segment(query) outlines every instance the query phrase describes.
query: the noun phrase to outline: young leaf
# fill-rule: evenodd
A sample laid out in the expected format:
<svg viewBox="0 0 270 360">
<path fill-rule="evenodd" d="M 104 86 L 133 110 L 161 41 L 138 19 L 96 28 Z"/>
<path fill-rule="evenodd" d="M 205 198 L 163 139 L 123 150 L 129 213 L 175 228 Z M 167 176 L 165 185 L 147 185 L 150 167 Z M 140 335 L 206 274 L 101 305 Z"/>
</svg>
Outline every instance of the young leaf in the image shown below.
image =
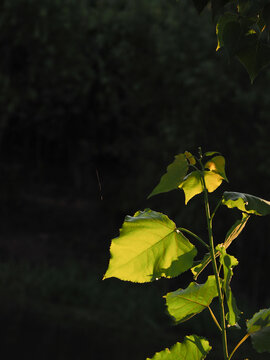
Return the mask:
<svg viewBox="0 0 270 360">
<path fill-rule="evenodd" d="M 256 351 L 260 353 L 263 352 L 270 352 L 270 309 L 265 309 L 261 310 L 257 313 L 251 319 L 247 321 L 247 330 L 248 332 L 251 336 L 253 346 Z"/>
<path fill-rule="evenodd" d="M 175 156 L 175 158 L 174 162 L 170 164 L 167 168 L 167 172 L 163 175 L 159 183 L 154 189 L 148 197 L 149 198 L 155 195 L 173 190 L 178 188 L 179 185 L 183 180 L 187 173 L 189 165 L 185 155 L 184 154 L 180 154 Z"/>
<path fill-rule="evenodd" d="M 228 182 L 228 180 L 225 173 L 225 158 L 222 156 L 216 156 L 211 159 L 205 164 L 205 169 L 208 169 L 212 172 L 216 173 L 220 175 L 222 179 Z"/>
<path fill-rule="evenodd" d="M 224 246 L 219 246 L 216 248 L 219 250 L 220 254 L 220 262 L 222 265 L 224 274 L 223 289 L 226 297 L 228 309 L 228 313 L 226 314 L 226 318 L 228 322 L 229 325 L 232 326 L 236 325 L 241 313 L 241 311 L 237 308 L 236 301 L 232 293 L 230 285 L 231 279 L 233 275 L 233 266 L 234 268 L 238 264 L 238 260 L 233 256 L 227 254 Z"/>
<path fill-rule="evenodd" d="M 195 196 L 195 195 L 200 194 L 203 190 L 203 186 L 202 184 L 200 171 L 193 171 L 185 177 L 183 182 L 179 185 L 179 188 L 182 188 L 185 194 L 185 204 L 187 204 L 189 200 Z"/>
<path fill-rule="evenodd" d="M 197 250 L 180 231 L 176 229 L 176 224 L 165 215 L 161 213 L 147 209 L 144 211 L 137 211 L 134 216 L 127 216 L 120 231 L 120 236 L 112 240 L 111 247 L 111 257 L 108 269 L 103 278 L 116 277 L 123 280 L 142 283 L 156 280 L 162 277 L 172 278 L 179 275 L 192 267 L 194 257 L 196 256 Z"/>
<path fill-rule="evenodd" d="M 198 284 L 192 281 L 186 289 L 179 289 L 176 291 L 169 293 L 165 296 L 168 310 L 169 314 L 174 318 L 177 323 L 183 322 L 189 319 L 202 311 L 209 306 L 212 301 L 214 297 L 218 296 L 216 284 L 214 276 L 209 276 L 207 281 L 203 284 Z"/>
<path fill-rule="evenodd" d="M 201 177 L 202 176 L 200 171 L 193 171 L 185 177 L 183 182 L 179 185 L 179 188 L 182 188 L 185 194 L 185 204 L 187 204 L 189 200 L 198 194 L 202 193 L 203 191 L 203 187 Z M 221 185 L 223 178 L 221 175 L 213 171 L 204 171 L 203 173 L 205 180 L 206 187 L 209 192 L 213 192 L 215 190 Z"/>
<path fill-rule="evenodd" d="M 212 348 L 207 340 L 201 337 L 195 335 L 185 336 L 183 343 L 178 342 L 170 349 L 166 349 L 160 352 L 155 354 L 153 358 L 148 358 L 145 360 L 178 360 L 182 359 L 189 360 L 204 360 Z"/>
<path fill-rule="evenodd" d="M 240 211 L 245 212 L 249 214 L 262 215 L 260 216 L 269 215 L 270 213 L 270 202 L 252 195 L 242 193 L 234 192 L 224 192 L 222 199 L 222 204 L 227 206 L 228 208 L 232 208 L 237 207 Z"/>
</svg>

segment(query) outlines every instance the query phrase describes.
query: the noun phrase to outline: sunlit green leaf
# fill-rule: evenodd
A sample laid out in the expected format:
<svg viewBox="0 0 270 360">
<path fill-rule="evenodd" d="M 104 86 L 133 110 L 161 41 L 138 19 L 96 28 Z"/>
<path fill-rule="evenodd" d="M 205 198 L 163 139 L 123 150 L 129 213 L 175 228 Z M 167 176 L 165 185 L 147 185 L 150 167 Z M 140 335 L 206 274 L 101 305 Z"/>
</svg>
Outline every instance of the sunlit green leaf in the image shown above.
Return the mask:
<svg viewBox="0 0 270 360">
<path fill-rule="evenodd" d="M 202 176 L 200 171 L 193 171 L 185 177 L 183 181 L 179 186 L 179 188 L 182 188 L 185 194 L 185 204 L 187 204 L 189 200 L 198 194 L 202 193 L 203 192 L 203 188 L 201 176 Z M 206 187 L 209 192 L 212 192 L 218 188 L 221 184 L 223 180 L 223 177 L 219 174 L 213 171 L 203 171 L 203 175 L 205 179 L 205 181 Z"/>
<path fill-rule="evenodd" d="M 185 177 L 183 182 L 179 185 L 179 188 L 182 188 L 185 194 L 185 204 L 187 204 L 189 200 L 195 196 L 195 195 L 200 194 L 203 190 L 203 186 L 202 184 L 200 171 L 193 171 Z"/>
<path fill-rule="evenodd" d="M 205 164 L 205 169 L 209 169 L 212 172 L 219 174 L 224 180 L 228 181 L 225 171 L 225 158 L 222 156 L 216 156 L 211 159 Z"/>
<path fill-rule="evenodd" d="M 147 358 L 146 360 L 204 360 L 207 355 L 212 348 L 207 340 L 201 337 L 195 335 L 185 336 L 183 343 L 177 343 L 169 349 L 168 348 L 160 352 L 155 354 L 151 359 Z"/>
<path fill-rule="evenodd" d="M 196 164 L 196 160 L 195 158 L 190 152 L 186 151 L 185 152 L 184 154 L 189 163 L 189 164 L 194 165 Z"/>
<path fill-rule="evenodd" d="M 245 212 L 249 214 L 254 214 L 263 216 L 264 215 L 269 215 L 270 213 L 270 202 L 266 200 L 259 198 L 255 196 L 243 193 L 235 192 L 224 192 L 222 199 L 222 204 L 226 205 L 229 208 L 238 208 L 240 211 Z"/>
<path fill-rule="evenodd" d="M 253 346 L 256 351 L 260 353 L 263 352 L 270 352 L 270 309 L 265 309 L 261 310 L 257 313 L 251 319 L 247 321 L 247 330 L 248 332 L 251 336 Z"/>
<path fill-rule="evenodd" d="M 187 173 L 189 165 L 185 155 L 184 154 L 180 154 L 175 156 L 175 160 L 167 167 L 167 171 L 162 177 L 159 183 L 154 189 L 148 197 L 149 198 L 155 195 L 173 190 L 178 188 L 179 185 L 183 180 Z"/>
<path fill-rule="evenodd" d="M 223 267 L 224 279 L 223 284 L 223 288 L 226 298 L 228 309 L 228 313 L 226 314 L 226 318 L 228 322 L 229 325 L 232 326 L 236 325 L 241 313 L 241 311 L 237 308 L 236 301 L 232 293 L 232 291 L 230 285 L 231 279 L 233 275 L 233 269 L 237 264 L 238 266 L 238 261 L 235 257 L 230 255 L 226 253 L 226 250 L 224 246 L 218 246 L 217 249 L 220 253 L 220 263 L 221 263 Z"/>
<path fill-rule="evenodd" d="M 209 306 L 214 297 L 218 296 L 216 284 L 214 276 L 209 276 L 207 281 L 203 284 L 198 284 L 192 281 L 186 289 L 179 289 L 176 291 L 169 293 L 165 296 L 169 314 L 174 318 L 177 323 L 183 322 L 189 319 L 202 311 Z"/>
<path fill-rule="evenodd" d="M 211 261 L 211 257 L 210 253 L 206 253 L 201 261 L 198 261 L 195 266 L 192 267 L 191 270 L 193 274 L 194 278 L 194 280 L 197 280 L 198 277 L 201 273 L 208 265 Z M 217 255 L 217 250 L 216 253 Z"/>
<path fill-rule="evenodd" d="M 124 280 L 143 283 L 148 282 L 164 277 L 171 278 L 179 275 L 192 267 L 194 256 L 196 256 L 197 250 L 180 231 L 176 229 L 176 224 L 165 215 L 161 213 L 147 209 L 144 211 L 137 211 L 134 216 L 127 216 L 120 231 L 120 236 L 112 240 L 111 247 L 111 257 L 108 269 L 104 278 L 115 277 Z"/>
</svg>

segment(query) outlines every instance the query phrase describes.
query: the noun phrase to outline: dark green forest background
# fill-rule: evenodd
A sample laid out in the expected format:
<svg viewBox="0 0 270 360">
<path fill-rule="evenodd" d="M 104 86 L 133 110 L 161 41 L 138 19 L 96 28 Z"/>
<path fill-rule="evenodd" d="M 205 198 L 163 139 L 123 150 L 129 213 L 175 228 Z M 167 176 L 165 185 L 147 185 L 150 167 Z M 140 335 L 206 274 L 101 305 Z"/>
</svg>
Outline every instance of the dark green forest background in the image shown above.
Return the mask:
<svg viewBox="0 0 270 360">
<path fill-rule="evenodd" d="M 212 345 L 219 349 L 221 345 L 210 337 L 215 334 L 207 314 L 202 314 L 195 319 L 175 327 L 165 312 L 162 297 L 167 291 L 186 286 L 190 279 L 188 275 L 172 280 L 143 285 L 131 284 L 114 279 L 100 281 L 108 265 L 110 240 L 117 235 L 125 215 L 147 207 L 166 213 L 180 226 L 187 227 L 203 236 L 206 230 L 204 219 L 200 219 L 202 200 L 198 195 L 185 207 L 183 193 L 175 191 L 146 200 L 175 154 L 188 150 L 196 152 L 199 145 L 205 151 L 220 150 L 227 160 L 226 172 L 230 182 L 217 192 L 213 200 L 224 190 L 240 191 L 269 199 L 270 170 L 269 121 L 270 99 L 270 70 L 264 70 L 251 87 L 246 71 L 236 62 L 229 62 L 225 54 L 216 51 L 215 29 L 207 9 L 201 15 L 197 14 L 191 1 L 159 0 L 1 0 L 0 7 L 0 198 L 1 209 L 0 244 L 0 313 L 1 351 L 4 359 L 16 359 L 20 356 L 30 359 L 94 359 L 141 360 L 181 340 L 185 334 L 195 333 L 208 336 Z M 248 319 L 255 311 L 270 305 L 269 285 L 269 218 L 251 219 L 247 228 L 231 248 L 241 264 L 236 269 L 232 287 L 237 296 L 240 308 Z M 222 241 L 228 229 L 238 216 L 237 212 L 221 209 L 215 229 Z M 247 344 L 238 357 L 267 360 L 267 354 L 255 355 Z M 241 330 L 232 330 L 233 345 L 240 337 Z M 209 359 L 219 360 L 214 349 Z"/>
</svg>

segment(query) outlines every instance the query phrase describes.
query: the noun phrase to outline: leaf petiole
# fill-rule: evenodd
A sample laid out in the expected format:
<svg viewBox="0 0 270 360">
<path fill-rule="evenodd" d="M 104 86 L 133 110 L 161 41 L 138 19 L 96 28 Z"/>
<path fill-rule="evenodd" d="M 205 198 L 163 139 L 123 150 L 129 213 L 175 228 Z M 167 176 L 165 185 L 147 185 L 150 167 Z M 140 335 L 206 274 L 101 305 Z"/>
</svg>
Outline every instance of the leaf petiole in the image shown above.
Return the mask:
<svg viewBox="0 0 270 360">
<path fill-rule="evenodd" d="M 179 228 L 179 227 L 176 229 L 182 232 L 185 232 L 192 236 L 196 239 L 204 246 L 209 250 L 209 245 L 206 243 L 198 236 L 189 230 L 184 228 Z"/>
<path fill-rule="evenodd" d="M 221 332 L 222 332 L 222 329 L 219 323 L 210 307 L 209 305 L 208 307 L 209 311 L 215 323 Z"/>
<path fill-rule="evenodd" d="M 250 335 L 249 333 L 245 335 L 239 342 L 235 347 L 232 352 L 231 355 L 230 355 L 228 360 L 229 360 L 231 359 L 233 355 L 240 346 Z"/>
</svg>

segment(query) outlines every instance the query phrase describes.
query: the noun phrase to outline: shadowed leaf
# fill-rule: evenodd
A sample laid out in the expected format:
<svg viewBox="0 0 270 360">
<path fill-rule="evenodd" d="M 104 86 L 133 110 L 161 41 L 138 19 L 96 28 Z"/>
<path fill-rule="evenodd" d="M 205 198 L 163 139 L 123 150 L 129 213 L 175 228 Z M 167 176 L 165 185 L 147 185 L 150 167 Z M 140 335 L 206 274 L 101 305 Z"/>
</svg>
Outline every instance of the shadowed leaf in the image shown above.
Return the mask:
<svg viewBox="0 0 270 360">
<path fill-rule="evenodd" d="M 259 198 L 255 196 L 243 193 L 235 192 L 224 192 L 222 199 L 222 204 L 227 206 L 229 208 L 238 208 L 240 211 L 245 212 L 249 214 L 262 215 L 260 216 L 269 215 L 270 213 L 270 202 L 266 200 Z"/>
<path fill-rule="evenodd" d="M 260 353 L 265 352 L 270 352 L 270 309 L 264 309 L 253 315 L 252 319 L 251 319 L 247 321 L 247 330 L 248 332 L 251 336 L 253 346 L 256 351 Z"/>
</svg>

